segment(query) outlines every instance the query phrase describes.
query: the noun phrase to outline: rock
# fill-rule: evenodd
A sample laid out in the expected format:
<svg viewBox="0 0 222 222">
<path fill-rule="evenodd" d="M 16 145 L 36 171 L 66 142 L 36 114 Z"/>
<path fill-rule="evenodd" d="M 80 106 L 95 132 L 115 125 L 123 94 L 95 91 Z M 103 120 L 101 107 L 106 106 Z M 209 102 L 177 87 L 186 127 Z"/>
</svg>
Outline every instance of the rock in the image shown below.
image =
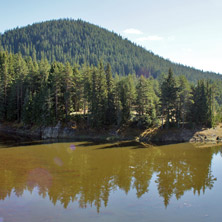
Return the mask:
<svg viewBox="0 0 222 222">
<path fill-rule="evenodd" d="M 42 139 L 52 139 L 65 138 L 63 139 L 68 138 L 73 138 L 75 134 L 74 135 L 75 131 L 74 129 L 65 127 L 66 128 L 62 128 L 60 124 L 58 124 L 54 127 L 47 127 L 43 129 L 42 134 Z"/>
<path fill-rule="evenodd" d="M 59 136 L 59 138 L 73 138 L 75 135 L 75 130 L 74 129 L 65 127 L 65 128 L 60 129 Z"/>
<path fill-rule="evenodd" d="M 48 139 L 50 138 L 57 139 L 59 134 L 59 128 L 57 127 L 47 127 L 43 129 L 42 134 L 42 139 Z"/>
</svg>

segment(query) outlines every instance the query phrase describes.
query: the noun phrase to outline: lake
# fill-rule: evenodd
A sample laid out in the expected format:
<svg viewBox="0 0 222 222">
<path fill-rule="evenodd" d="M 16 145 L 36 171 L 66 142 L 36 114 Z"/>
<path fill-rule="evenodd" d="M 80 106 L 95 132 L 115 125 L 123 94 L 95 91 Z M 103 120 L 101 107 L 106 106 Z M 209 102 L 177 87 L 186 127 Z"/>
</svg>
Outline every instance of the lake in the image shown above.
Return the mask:
<svg viewBox="0 0 222 222">
<path fill-rule="evenodd" d="M 83 222 L 94 221 L 99 222 L 162 221 L 187 221 L 211 221 L 218 222 L 222 220 L 222 146 L 218 145 L 194 144 L 180 144 L 156 146 L 146 145 L 133 142 L 123 142 L 111 144 L 97 144 L 90 142 L 64 142 L 43 144 L 37 141 L 29 144 L 0 143 L 0 222 L 67 222 L 74 221 Z"/>
</svg>

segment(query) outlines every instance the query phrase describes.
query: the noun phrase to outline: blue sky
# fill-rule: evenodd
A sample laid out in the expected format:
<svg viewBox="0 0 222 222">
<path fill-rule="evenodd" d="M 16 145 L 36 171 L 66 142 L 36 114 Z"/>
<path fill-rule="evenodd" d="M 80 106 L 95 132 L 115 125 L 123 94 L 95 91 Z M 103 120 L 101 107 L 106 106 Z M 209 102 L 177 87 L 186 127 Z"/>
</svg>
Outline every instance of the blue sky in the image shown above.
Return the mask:
<svg viewBox="0 0 222 222">
<path fill-rule="evenodd" d="M 124 0 L 112 0 L 108 1 L 100 0 L 41 0 L 36 1 L 28 0 L 0 0 L 1 9 L 0 18 L 0 32 L 2 33 L 6 30 L 42 21 L 61 18 L 66 18 L 81 19 L 108 29 L 115 32 L 157 54 L 172 61 L 191 66 L 208 71 L 213 71 L 222 74 L 222 4 L 222 0 Z"/>
</svg>

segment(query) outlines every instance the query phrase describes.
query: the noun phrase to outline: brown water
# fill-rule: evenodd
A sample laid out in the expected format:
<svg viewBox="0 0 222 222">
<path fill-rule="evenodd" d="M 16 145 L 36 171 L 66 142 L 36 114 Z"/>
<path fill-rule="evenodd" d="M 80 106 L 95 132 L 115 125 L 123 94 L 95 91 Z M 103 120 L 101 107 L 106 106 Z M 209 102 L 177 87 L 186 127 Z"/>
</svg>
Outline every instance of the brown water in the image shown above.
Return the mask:
<svg viewBox="0 0 222 222">
<path fill-rule="evenodd" d="M 173 145 L 148 147 L 126 142 L 115 144 L 102 144 L 96 145 L 89 142 L 62 143 L 15 146 L 0 144 L 0 222 L 49 222 L 92 221 L 101 222 L 117 221 L 122 222 L 139 221 L 196 221 L 210 221 L 217 222 L 222 221 L 222 161 L 221 156 L 222 150 L 221 146 L 209 147 L 205 146 L 201 148 L 188 143 Z"/>
</svg>

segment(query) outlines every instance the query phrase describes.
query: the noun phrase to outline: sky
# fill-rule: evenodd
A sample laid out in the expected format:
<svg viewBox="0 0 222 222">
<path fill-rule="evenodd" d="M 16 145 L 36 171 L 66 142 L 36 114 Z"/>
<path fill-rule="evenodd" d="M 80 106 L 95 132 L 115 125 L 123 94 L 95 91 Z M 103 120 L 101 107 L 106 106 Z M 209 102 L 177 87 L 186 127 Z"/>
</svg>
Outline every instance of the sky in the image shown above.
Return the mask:
<svg viewBox="0 0 222 222">
<path fill-rule="evenodd" d="M 200 69 L 206 71 L 211 71 L 222 74 L 222 0 L 110 0 L 108 1 L 102 0 L 15 0 L 0 0 L 0 34 L 6 31 L 17 27 L 21 27 L 38 22 L 55 19 L 64 18 L 82 19 L 83 20 L 115 32 L 150 51 L 174 62 L 179 63 Z"/>
</svg>

